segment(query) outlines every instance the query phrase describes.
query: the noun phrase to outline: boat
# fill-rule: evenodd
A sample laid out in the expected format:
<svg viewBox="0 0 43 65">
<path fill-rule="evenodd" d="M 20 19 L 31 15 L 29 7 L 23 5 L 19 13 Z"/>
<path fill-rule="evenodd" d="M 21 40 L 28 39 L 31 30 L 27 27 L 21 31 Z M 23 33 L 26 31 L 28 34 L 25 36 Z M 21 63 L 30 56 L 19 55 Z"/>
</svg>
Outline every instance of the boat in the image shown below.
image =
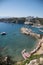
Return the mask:
<svg viewBox="0 0 43 65">
<path fill-rule="evenodd" d="M 6 32 L 1 32 L 1 35 L 6 35 Z"/>
</svg>

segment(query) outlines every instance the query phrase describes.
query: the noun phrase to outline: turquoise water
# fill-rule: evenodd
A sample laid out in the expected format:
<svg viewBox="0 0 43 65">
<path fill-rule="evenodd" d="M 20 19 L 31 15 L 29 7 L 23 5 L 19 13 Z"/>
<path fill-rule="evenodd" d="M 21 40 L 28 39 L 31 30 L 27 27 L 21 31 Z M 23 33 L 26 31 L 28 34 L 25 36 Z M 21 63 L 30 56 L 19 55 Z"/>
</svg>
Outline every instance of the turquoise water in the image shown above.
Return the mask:
<svg viewBox="0 0 43 65">
<path fill-rule="evenodd" d="M 0 22 L 0 32 L 6 32 L 8 34 L 4 36 L 3 37 L 0 33 L 0 54 L 4 55 L 4 56 L 8 55 L 12 56 L 13 59 L 19 61 L 17 60 L 22 60 L 23 59 L 21 53 L 22 50 L 25 49 L 28 51 L 32 50 L 34 47 L 36 43 L 36 39 L 30 36 L 25 35 L 21 33 L 20 28 L 23 27 L 30 27 L 31 29 L 31 26 L 24 25 L 22 24 L 18 24 L 8 23 L 4 23 Z"/>
</svg>

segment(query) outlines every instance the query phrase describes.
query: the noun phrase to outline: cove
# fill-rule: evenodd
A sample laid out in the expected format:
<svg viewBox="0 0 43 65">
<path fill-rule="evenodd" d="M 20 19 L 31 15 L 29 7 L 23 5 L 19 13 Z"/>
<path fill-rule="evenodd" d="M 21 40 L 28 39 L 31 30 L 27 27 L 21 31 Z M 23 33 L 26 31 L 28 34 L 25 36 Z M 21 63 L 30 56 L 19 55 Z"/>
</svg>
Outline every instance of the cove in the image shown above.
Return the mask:
<svg viewBox="0 0 43 65">
<path fill-rule="evenodd" d="M 22 28 L 20 27 L 26 27 L 31 28 L 33 27 L 22 24 L 18 24 L 10 23 L 6 23 L 0 22 L 0 32 L 6 32 L 8 34 L 4 36 L 0 35 L 0 54 L 4 55 L 5 56 L 9 55 L 12 56 L 13 59 L 18 61 L 23 59 L 21 53 L 22 50 L 25 49 L 28 51 L 32 50 L 32 48 L 33 50 L 35 46 L 37 41 L 36 39 L 30 36 L 25 35 L 21 33 L 20 29 Z"/>
</svg>

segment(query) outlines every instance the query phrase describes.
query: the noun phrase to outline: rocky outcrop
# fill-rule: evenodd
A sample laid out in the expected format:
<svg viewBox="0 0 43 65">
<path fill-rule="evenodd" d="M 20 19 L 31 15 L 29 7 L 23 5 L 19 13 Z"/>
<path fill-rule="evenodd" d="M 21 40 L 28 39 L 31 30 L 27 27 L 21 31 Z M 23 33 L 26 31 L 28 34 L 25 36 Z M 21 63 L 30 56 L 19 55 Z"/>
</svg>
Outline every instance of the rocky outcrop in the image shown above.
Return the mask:
<svg viewBox="0 0 43 65">
<path fill-rule="evenodd" d="M 31 31 L 32 33 L 32 30 L 27 28 L 23 28 L 25 27 L 21 28 L 21 33 L 28 35 L 30 34 Z"/>
<path fill-rule="evenodd" d="M 1 54 L 0 59 L 0 65 L 14 65 L 16 62 L 17 61 L 13 61 L 11 57 L 12 56 L 2 56 Z"/>
<path fill-rule="evenodd" d="M 29 64 L 26 63 L 25 65 L 43 65 L 43 58 L 41 56 L 39 59 L 35 59 L 31 60 Z"/>
<path fill-rule="evenodd" d="M 21 28 L 21 33 L 32 36 L 36 38 L 40 38 L 40 34 L 39 34 L 32 32 L 32 30 L 27 28 L 23 28 L 25 27 Z"/>
</svg>

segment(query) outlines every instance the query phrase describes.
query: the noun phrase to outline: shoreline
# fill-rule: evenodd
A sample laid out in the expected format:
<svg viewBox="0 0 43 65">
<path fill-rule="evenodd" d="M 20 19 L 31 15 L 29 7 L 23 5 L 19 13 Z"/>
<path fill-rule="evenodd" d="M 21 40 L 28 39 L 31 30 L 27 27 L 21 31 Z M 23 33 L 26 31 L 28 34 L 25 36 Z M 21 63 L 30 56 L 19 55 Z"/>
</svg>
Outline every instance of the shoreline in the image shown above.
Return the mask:
<svg viewBox="0 0 43 65">
<path fill-rule="evenodd" d="M 25 60 L 33 55 L 39 54 L 43 54 L 43 49 L 42 51 L 39 49 L 43 48 L 42 46 L 43 44 L 43 37 L 42 39 L 38 39 L 39 42 L 37 43 L 37 47 L 31 51 L 29 52 L 24 52 L 26 51 L 25 48 L 22 52 L 22 55 Z M 39 51 L 40 51 L 40 52 L 39 53 Z"/>
<path fill-rule="evenodd" d="M 38 49 L 34 55 L 37 54 L 43 54 L 43 38 L 39 40 L 40 44 L 40 48 Z"/>
<path fill-rule="evenodd" d="M 36 37 L 36 38 L 38 42 L 37 42 L 35 47 L 37 48 L 33 49 L 33 51 L 30 51 L 31 55 L 35 55 L 38 54 L 43 53 L 43 47 L 42 49 L 43 43 L 43 39 L 42 41 L 43 38 L 39 39 Z M 40 41 L 40 45 L 39 43 Z M 30 31 L 31 31 L 31 30 L 30 29 Z M 41 52 L 41 50 L 42 50 L 42 51 Z M 21 61 L 21 60 L 20 59 L 20 61 Z M 17 62 L 18 62 L 18 61 L 17 60 Z"/>
<path fill-rule="evenodd" d="M 4 57 L 4 58 L 2 57 L 2 61 L 1 61 L 3 63 L 4 62 L 6 63 L 7 60 L 8 60 L 8 58 L 10 59 L 9 62 L 11 63 L 11 61 L 12 61 L 12 63 L 14 63 L 15 65 L 17 64 L 17 65 L 22 65 L 22 63 L 24 63 L 27 60 L 13 61 L 13 60 L 11 60 L 11 58 L 9 56 L 8 57 Z M 43 38 L 42 39 L 38 39 L 38 40 L 40 44 L 43 44 Z M 32 54 L 30 57 L 31 57 L 32 55 L 36 55 L 36 53 Z M 37 50 L 38 51 L 40 50 L 40 48 Z M 37 43 L 38 44 L 38 43 Z M 27 58 L 28 59 L 28 58 Z M 11 61 L 10 61 L 11 60 Z"/>
<path fill-rule="evenodd" d="M 35 33 L 31 30 L 33 29 L 28 28 L 30 29 L 23 27 L 21 29 L 21 33 L 22 33 L 29 36 L 29 35 L 36 38 L 37 39 L 43 38 L 42 37 L 42 35 L 40 34 Z"/>
</svg>

